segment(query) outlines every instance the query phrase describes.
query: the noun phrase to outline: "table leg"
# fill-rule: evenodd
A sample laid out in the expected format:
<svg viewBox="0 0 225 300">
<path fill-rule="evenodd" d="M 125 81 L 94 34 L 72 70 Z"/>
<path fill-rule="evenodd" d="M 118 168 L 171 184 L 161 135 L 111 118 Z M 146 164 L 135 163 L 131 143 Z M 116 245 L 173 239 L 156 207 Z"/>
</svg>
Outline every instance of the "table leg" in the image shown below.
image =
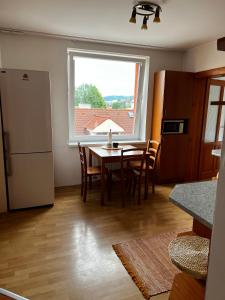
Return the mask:
<svg viewBox="0 0 225 300">
<path fill-rule="evenodd" d="M 103 207 L 105 203 L 104 198 L 105 200 L 105 177 L 106 173 L 105 162 L 103 158 L 101 161 L 101 204 Z"/>
<path fill-rule="evenodd" d="M 89 148 L 89 166 L 92 167 L 92 152 Z M 91 190 L 92 186 L 92 176 L 89 176 L 89 187 Z"/>
</svg>

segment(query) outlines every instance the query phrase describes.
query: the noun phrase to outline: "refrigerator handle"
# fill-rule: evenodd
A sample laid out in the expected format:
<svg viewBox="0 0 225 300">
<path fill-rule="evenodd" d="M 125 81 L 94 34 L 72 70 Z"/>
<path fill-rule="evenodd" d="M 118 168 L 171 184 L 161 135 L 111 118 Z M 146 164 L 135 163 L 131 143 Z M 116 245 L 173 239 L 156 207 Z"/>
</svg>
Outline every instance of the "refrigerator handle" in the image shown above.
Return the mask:
<svg viewBox="0 0 225 300">
<path fill-rule="evenodd" d="M 6 166 L 6 170 L 7 176 L 12 176 L 12 168 L 10 156 L 10 145 L 9 132 L 4 132 L 4 142 L 5 156 Z"/>
</svg>

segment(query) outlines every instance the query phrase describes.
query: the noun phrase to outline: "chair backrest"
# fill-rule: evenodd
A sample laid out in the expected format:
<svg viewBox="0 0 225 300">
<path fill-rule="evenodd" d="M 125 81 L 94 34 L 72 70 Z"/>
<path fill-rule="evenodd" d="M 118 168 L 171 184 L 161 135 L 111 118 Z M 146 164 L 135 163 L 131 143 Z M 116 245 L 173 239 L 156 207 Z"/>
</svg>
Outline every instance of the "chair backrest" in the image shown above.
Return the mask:
<svg viewBox="0 0 225 300">
<path fill-rule="evenodd" d="M 152 169 L 155 170 L 158 157 L 160 149 L 160 143 L 154 140 L 148 140 L 147 145 L 147 152 L 149 155 L 148 160 L 149 158 L 149 164 Z"/>
<path fill-rule="evenodd" d="M 129 167 L 129 163 L 133 161 L 138 162 L 139 162 L 138 167 L 140 174 L 141 177 L 142 175 L 142 173 L 144 164 L 146 157 L 146 149 L 140 148 L 132 148 L 128 149 L 122 149 L 121 152 L 121 174 L 123 178 L 123 173 L 125 168 Z"/>
<path fill-rule="evenodd" d="M 80 159 L 81 166 L 81 170 L 83 173 L 84 175 L 87 171 L 87 163 L 86 154 L 85 147 L 81 146 L 80 142 L 78 142 L 78 147 Z"/>
</svg>

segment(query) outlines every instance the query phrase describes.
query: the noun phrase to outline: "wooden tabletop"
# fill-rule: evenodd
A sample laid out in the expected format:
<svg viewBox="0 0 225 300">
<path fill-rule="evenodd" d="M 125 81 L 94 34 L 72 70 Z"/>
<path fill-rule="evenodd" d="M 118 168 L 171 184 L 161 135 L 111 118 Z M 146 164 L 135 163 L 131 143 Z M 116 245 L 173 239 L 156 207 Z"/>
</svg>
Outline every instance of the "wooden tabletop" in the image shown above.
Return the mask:
<svg viewBox="0 0 225 300">
<path fill-rule="evenodd" d="M 103 148 L 100 146 L 96 147 L 89 147 L 89 149 L 92 153 L 101 158 L 105 158 L 120 157 L 121 155 L 121 148 L 112 150 L 108 150 Z M 123 155 L 128 156 L 138 155 L 142 154 L 140 150 L 140 154 L 138 151 L 135 151 L 133 152 L 126 153 Z M 134 149 L 137 148 L 131 145 L 125 145 L 121 147 L 123 150 L 126 149 Z"/>
</svg>

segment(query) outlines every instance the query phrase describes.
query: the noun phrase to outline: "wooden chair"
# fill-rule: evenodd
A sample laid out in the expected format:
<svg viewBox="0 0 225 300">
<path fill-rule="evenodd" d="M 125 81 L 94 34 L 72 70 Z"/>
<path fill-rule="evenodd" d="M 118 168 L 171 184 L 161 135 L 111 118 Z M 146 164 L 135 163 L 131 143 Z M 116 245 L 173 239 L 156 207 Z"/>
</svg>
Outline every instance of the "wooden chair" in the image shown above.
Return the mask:
<svg viewBox="0 0 225 300">
<path fill-rule="evenodd" d="M 116 177 L 120 180 L 121 186 L 122 203 L 123 207 L 125 206 L 125 202 L 126 198 L 125 189 L 126 184 L 127 184 L 129 191 L 131 186 L 132 182 L 136 182 L 138 185 L 138 204 L 142 203 L 141 202 L 141 185 L 142 173 L 145 160 L 146 153 L 145 149 L 136 148 L 133 148 L 129 149 L 121 150 L 121 158 L 120 169 L 111 171 L 110 178 L 114 175 Z M 139 166 L 138 167 L 138 172 L 137 170 L 130 167 L 130 163 L 134 163 Z M 110 194 L 110 190 L 109 188 L 109 192 Z"/>
<path fill-rule="evenodd" d="M 153 194 L 155 191 L 156 175 L 157 161 L 160 149 L 160 143 L 154 140 L 148 140 L 146 150 L 146 160 L 143 166 L 143 168 L 144 172 L 141 173 L 145 175 L 145 198 L 147 198 L 148 188 L 149 179 L 151 179 L 152 185 L 152 190 Z M 135 162 L 131 162 L 129 166 L 135 169 L 138 170 L 139 168 L 138 164 Z"/>
<path fill-rule="evenodd" d="M 89 183 L 91 183 L 91 180 L 92 176 L 99 175 L 101 174 L 101 170 L 100 167 L 93 167 L 87 166 L 87 162 L 86 155 L 85 147 L 80 146 L 80 142 L 78 142 L 78 147 L 80 159 L 81 167 L 81 195 L 83 199 L 84 202 L 86 202 L 87 194 L 87 183 L 89 178 Z"/>
<path fill-rule="evenodd" d="M 157 162 L 159 154 L 160 148 L 160 143 L 154 140 L 148 140 L 147 147 L 147 151 L 148 155 L 146 156 L 148 160 L 148 170 L 145 170 L 148 172 L 146 177 L 145 188 L 145 192 L 147 192 L 148 186 L 148 181 L 150 177 L 152 184 L 152 190 L 153 194 L 155 191 L 155 187 L 157 171 Z"/>
</svg>

